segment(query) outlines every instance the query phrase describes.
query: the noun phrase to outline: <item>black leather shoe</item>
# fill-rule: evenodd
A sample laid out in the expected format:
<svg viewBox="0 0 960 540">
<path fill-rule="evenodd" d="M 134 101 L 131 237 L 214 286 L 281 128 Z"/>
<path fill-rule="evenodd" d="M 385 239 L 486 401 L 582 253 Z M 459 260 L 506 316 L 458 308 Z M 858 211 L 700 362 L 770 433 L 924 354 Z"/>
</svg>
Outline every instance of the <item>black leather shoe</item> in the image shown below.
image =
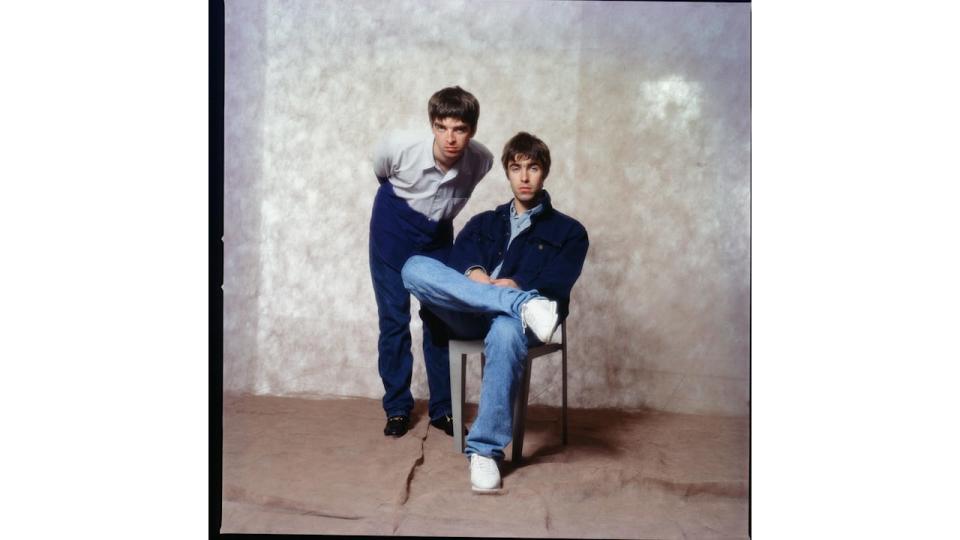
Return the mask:
<svg viewBox="0 0 960 540">
<path fill-rule="evenodd" d="M 388 419 L 384 431 L 384 435 L 396 437 L 401 437 L 407 432 L 409 424 L 409 416 L 403 415 L 388 417 Z"/>
<path fill-rule="evenodd" d="M 448 435 L 452 437 L 453 435 L 453 421 L 451 415 L 446 415 L 444 416 L 430 421 L 431 425 L 443 431 Z M 464 425 L 463 431 L 465 436 L 467 434 L 467 430 Z"/>
</svg>

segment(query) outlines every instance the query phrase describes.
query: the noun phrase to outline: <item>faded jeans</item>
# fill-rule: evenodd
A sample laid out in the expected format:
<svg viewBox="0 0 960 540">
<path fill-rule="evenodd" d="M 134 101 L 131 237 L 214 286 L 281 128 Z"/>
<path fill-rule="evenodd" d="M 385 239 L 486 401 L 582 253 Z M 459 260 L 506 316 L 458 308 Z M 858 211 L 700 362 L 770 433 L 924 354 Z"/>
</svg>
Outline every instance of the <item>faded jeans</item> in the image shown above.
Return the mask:
<svg viewBox="0 0 960 540">
<path fill-rule="evenodd" d="M 512 405 L 519 387 L 529 345 L 540 345 L 539 340 L 531 334 L 528 338 L 523 329 L 520 316 L 520 308 L 527 300 L 540 295 L 536 290 L 526 291 L 475 282 L 459 272 L 434 259 L 417 255 L 408 259 L 401 272 L 405 288 L 427 308 L 447 324 L 453 337 L 460 339 L 483 339 L 486 358 L 478 414 L 467 435 L 465 452 L 468 456 L 474 453 L 499 460 L 504 457 L 503 449 L 510 443 L 512 435 Z"/>
</svg>

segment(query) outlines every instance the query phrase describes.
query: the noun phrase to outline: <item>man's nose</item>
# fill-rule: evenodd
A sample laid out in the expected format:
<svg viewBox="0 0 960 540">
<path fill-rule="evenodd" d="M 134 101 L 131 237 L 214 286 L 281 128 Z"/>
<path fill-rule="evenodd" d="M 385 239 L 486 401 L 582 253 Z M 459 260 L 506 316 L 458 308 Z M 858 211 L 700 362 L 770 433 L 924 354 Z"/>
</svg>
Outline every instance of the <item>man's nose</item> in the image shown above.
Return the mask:
<svg viewBox="0 0 960 540">
<path fill-rule="evenodd" d="M 454 134 L 451 130 L 447 132 L 446 138 L 447 142 L 451 143 L 455 142 L 455 138 Z"/>
</svg>

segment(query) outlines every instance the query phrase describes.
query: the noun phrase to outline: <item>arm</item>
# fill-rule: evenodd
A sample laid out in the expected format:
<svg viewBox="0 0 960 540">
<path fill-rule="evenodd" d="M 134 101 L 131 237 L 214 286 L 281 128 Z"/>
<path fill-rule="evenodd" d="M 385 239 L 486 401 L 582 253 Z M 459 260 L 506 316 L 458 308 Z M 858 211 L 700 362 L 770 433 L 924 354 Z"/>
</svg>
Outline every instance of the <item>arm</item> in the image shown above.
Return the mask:
<svg viewBox="0 0 960 540">
<path fill-rule="evenodd" d="M 373 155 L 373 166 L 375 174 L 381 184 L 387 181 L 393 172 L 394 158 L 390 142 L 390 137 L 384 137 L 376 146 Z"/>
<path fill-rule="evenodd" d="M 457 236 L 449 258 L 449 266 L 462 273 L 474 267 L 479 267 L 479 271 L 483 272 L 483 276 L 487 277 L 487 284 L 490 280 L 485 270 L 485 257 L 479 239 L 481 218 L 481 214 L 473 217 L 469 220 Z M 474 270 L 471 274 L 478 274 L 478 270 Z M 473 279 L 472 275 L 467 276 Z"/>
</svg>

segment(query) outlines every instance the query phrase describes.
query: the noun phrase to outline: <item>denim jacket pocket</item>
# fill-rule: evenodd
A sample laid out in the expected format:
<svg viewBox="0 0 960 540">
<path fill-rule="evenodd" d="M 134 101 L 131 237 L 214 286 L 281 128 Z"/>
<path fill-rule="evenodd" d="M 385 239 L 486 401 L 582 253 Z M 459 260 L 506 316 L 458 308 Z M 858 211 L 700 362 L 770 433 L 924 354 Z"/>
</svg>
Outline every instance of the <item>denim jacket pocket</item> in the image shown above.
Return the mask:
<svg viewBox="0 0 960 540">
<path fill-rule="evenodd" d="M 560 244 L 550 239 L 538 236 L 531 236 L 527 238 L 527 243 L 524 257 L 519 266 L 521 272 L 531 277 L 533 277 L 540 273 L 558 253 L 560 249 Z"/>
</svg>

